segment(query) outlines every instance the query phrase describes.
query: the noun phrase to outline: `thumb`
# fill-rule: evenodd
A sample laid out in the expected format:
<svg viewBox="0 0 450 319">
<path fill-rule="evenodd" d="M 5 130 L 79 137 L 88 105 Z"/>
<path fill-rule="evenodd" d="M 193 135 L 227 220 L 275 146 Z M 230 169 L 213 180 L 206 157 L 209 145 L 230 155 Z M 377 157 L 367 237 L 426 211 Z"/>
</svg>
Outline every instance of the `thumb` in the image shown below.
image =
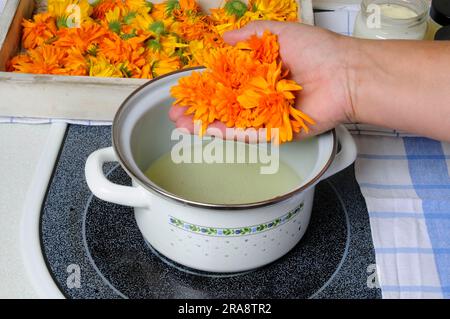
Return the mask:
<svg viewBox="0 0 450 319">
<path fill-rule="evenodd" d="M 248 24 L 240 29 L 229 31 L 223 34 L 223 38 L 225 42 L 231 45 L 234 45 L 239 42 L 246 40 L 255 34 L 259 37 L 263 35 L 264 31 L 270 31 L 271 33 L 279 35 L 282 31 L 289 23 L 283 22 L 270 21 L 266 21 L 260 20 L 262 21 L 253 21 Z"/>
</svg>

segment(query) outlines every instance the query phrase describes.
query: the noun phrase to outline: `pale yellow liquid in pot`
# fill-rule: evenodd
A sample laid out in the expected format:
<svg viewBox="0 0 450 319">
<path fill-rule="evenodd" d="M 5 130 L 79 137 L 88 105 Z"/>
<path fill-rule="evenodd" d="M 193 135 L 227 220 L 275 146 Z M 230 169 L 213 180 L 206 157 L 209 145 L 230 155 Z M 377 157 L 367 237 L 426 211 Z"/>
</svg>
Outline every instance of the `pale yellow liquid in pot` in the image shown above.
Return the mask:
<svg viewBox="0 0 450 319">
<path fill-rule="evenodd" d="M 152 163 L 145 173 L 149 179 L 163 189 L 184 199 L 205 203 L 220 204 L 241 204 L 257 202 L 273 198 L 288 193 L 301 185 L 301 179 L 292 168 L 280 161 L 278 171 L 274 174 L 260 174 L 261 163 L 183 163 L 177 164 L 172 161 L 171 154 L 167 153 Z"/>
</svg>

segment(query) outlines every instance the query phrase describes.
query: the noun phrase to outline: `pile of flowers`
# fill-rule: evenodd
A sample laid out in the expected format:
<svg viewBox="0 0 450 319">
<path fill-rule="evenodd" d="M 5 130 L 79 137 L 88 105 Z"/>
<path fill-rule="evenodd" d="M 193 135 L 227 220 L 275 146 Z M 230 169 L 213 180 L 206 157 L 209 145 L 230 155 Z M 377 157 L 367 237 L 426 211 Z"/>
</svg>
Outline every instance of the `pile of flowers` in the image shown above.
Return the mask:
<svg viewBox="0 0 450 319">
<path fill-rule="evenodd" d="M 211 9 L 209 13 L 203 12 L 195 0 L 170 0 L 157 4 L 146 0 L 48 0 L 46 12 L 37 13 L 31 20 L 23 20 L 22 53 L 12 58 L 7 65 L 9 71 L 25 73 L 111 77 L 145 78 L 150 79 L 172 71 L 204 64 L 203 53 L 211 49 L 219 49 L 225 47 L 221 35 L 226 31 L 239 28 L 253 20 L 297 21 L 298 6 L 295 0 L 250 0 L 246 3 L 236 0 L 227 0 L 221 8 Z"/>
<path fill-rule="evenodd" d="M 287 79 L 287 72 L 283 67 L 279 54 L 279 47 L 276 36 L 266 31 L 260 39 L 255 35 L 235 46 L 226 46 L 209 50 L 203 53 L 203 61 L 207 69 L 202 72 L 194 72 L 189 76 L 180 79 L 178 84 L 171 89 L 171 93 L 175 99 L 174 106 L 187 107 L 186 115 L 193 115 L 193 120 L 202 124 L 200 134 L 204 133 L 209 124 L 215 121 L 220 121 L 228 127 L 266 129 L 266 137 L 268 141 L 276 138 L 275 142 L 285 142 L 293 140 L 293 132 L 309 131 L 307 124 L 314 124 L 313 119 L 294 107 L 295 97 L 294 93 L 303 88 L 293 81 Z M 278 133 L 274 137 L 272 129 L 279 129 Z"/>
<path fill-rule="evenodd" d="M 208 68 L 206 72 L 194 72 L 188 77 L 184 78 L 170 91 L 176 100 L 176 105 L 188 107 L 186 114 L 193 114 L 193 121 L 202 121 L 202 134 L 213 121 L 221 121 L 229 127 L 267 129 L 267 140 L 271 139 L 271 128 L 279 128 L 279 142 L 292 141 L 293 132 L 308 131 L 307 124 L 314 124 L 313 120 L 294 107 L 295 92 L 302 89 L 299 85 L 288 79 L 279 57 L 279 48 L 276 36 L 267 32 L 260 38 L 255 36 L 233 47 L 225 44 L 221 37 L 224 32 L 239 28 L 254 20 L 298 21 L 298 9 L 296 0 L 249 0 L 245 3 L 240 0 L 227 0 L 222 7 L 213 9 L 208 13 L 203 12 L 195 0 L 170 0 L 156 4 L 147 0 L 48 0 L 46 12 L 37 13 L 31 20 L 23 20 L 22 53 L 12 58 L 7 65 L 9 71 L 25 73 L 107 77 L 145 78 L 150 79 L 180 69 L 202 65 Z"/>
</svg>

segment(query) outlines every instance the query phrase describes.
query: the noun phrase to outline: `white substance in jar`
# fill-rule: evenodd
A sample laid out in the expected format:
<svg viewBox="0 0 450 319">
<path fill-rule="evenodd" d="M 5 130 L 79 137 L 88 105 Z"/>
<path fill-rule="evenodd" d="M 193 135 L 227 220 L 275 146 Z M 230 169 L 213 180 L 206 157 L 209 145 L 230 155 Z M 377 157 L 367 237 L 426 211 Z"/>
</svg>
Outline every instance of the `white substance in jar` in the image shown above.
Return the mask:
<svg viewBox="0 0 450 319">
<path fill-rule="evenodd" d="M 403 0 L 391 1 L 383 3 L 381 0 L 375 1 L 363 0 L 361 11 L 358 15 L 355 23 L 354 34 L 355 37 L 370 39 L 395 39 L 422 40 L 425 36 L 427 29 L 427 6 L 422 4 L 423 0 L 417 0 L 417 5 L 414 7 L 411 6 L 411 1 L 408 1 L 408 6 L 402 4 Z M 379 13 L 378 17 L 375 16 Z"/>
<path fill-rule="evenodd" d="M 381 15 L 387 17 L 394 19 L 408 19 L 417 17 L 417 13 L 413 10 L 407 7 L 401 5 L 391 4 L 381 4 L 380 7 L 381 11 Z"/>
</svg>

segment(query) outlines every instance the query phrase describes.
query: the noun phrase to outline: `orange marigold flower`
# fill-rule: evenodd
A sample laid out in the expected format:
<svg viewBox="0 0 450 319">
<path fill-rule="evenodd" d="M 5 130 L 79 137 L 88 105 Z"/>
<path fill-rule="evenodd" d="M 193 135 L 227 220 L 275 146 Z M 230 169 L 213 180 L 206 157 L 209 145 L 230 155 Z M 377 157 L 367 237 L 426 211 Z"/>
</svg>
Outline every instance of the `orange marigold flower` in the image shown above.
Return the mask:
<svg viewBox="0 0 450 319">
<path fill-rule="evenodd" d="M 199 6 L 195 0 L 178 0 L 180 9 L 181 10 L 193 12 L 195 13 L 200 11 L 200 7 Z"/>
<path fill-rule="evenodd" d="M 12 58 L 7 64 L 7 69 L 17 72 L 122 77 L 151 78 L 182 68 L 204 65 L 213 70 L 207 79 L 216 86 L 216 95 L 208 97 L 213 100 L 208 107 L 208 121 L 219 119 L 231 126 L 242 126 L 255 125 L 255 108 L 244 108 L 237 99 L 244 101 L 246 94 L 256 94 L 258 90 L 250 85 L 245 85 L 256 78 L 265 76 L 269 71 L 271 63 L 277 59 L 279 47 L 273 36 L 265 35 L 261 39 L 254 37 L 232 49 L 225 44 L 222 37 L 224 31 L 242 27 L 250 21 L 262 19 L 291 20 L 298 14 L 296 0 L 249 0 L 247 5 L 245 0 L 224 0 L 222 8 L 212 9 L 210 14 L 204 13 L 196 0 L 167 0 L 154 4 L 149 0 L 48 0 L 46 13 L 36 14 L 32 20 L 23 20 L 22 48 L 29 51 Z M 293 129 L 305 129 L 295 120 L 292 124 Z M 283 93 L 285 100 L 290 93 L 288 89 Z M 284 72 L 279 82 L 286 77 Z M 232 109 L 223 105 L 234 105 Z M 244 86 L 248 92 L 243 94 Z"/>
<path fill-rule="evenodd" d="M 109 34 L 108 30 L 99 25 L 92 23 L 85 23 L 79 28 L 63 28 L 57 31 L 57 39 L 53 43 L 53 45 L 63 48 L 71 48 L 75 47 L 83 52 L 92 44 L 97 43 L 104 37 Z"/>
<path fill-rule="evenodd" d="M 155 3 L 151 11 L 151 16 L 156 20 L 162 20 L 166 18 L 167 17 L 166 12 L 166 5 L 163 1 L 162 3 Z"/>
<path fill-rule="evenodd" d="M 101 20 L 105 18 L 107 12 L 116 9 L 114 8 L 119 8 L 120 11 L 123 12 L 127 9 L 123 0 L 101 0 L 94 6 L 93 10 L 92 17 Z"/>
<path fill-rule="evenodd" d="M 122 77 L 123 75 L 121 71 L 114 65 L 109 62 L 103 55 L 99 54 L 98 56 L 94 57 L 90 57 L 89 64 L 89 74 L 90 76 L 101 77 Z"/>
<path fill-rule="evenodd" d="M 21 55 L 11 61 L 10 68 L 16 72 L 24 73 L 45 74 L 65 74 L 66 72 L 63 68 L 63 62 L 66 56 L 66 51 L 60 48 L 49 45 L 43 45 L 33 49 L 28 50 L 26 55 Z"/>
<path fill-rule="evenodd" d="M 141 68 L 145 66 L 146 63 L 147 65 L 146 53 L 147 55 L 146 49 L 142 47 L 141 47 L 132 51 L 132 52 L 129 59 L 130 63 L 139 68 Z"/>
<path fill-rule="evenodd" d="M 30 73 L 30 68 L 27 66 L 32 63 L 32 61 L 29 55 L 25 53 L 23 53 L 15 56 L 8 61 L 6 65 L 6 69 L 8 72 L 29 73 Z"/>
<path fill-rule="evenodd" d="M 84 56 L 81 50 L 75 48 L 69 49 L 67 56 L 62 60 L 66 75 L 72 75 L 83 76 L 88 74 L 88 62 Z"/>
<path fill-rule="evenodd" d="M 194 71 L 191 76 L 187 77 L 181 78 L 177 86 L 172 87 L 171 93 L 176 99 L 173 105 L 187 106 L 188 108 L 186 112 L 187 115 L 193 115 L 194 121 L 198 120 L 202 121 L 202 128 L 201 133 L 205 131 L 208 125 L 213 122 L 216 117 L 215 110 L 210 104 L 215 92 L 215 87 L 211 84 L 211 80 L 209 77 L 209 73 L 203 74 Z"/>
<path fill-rule="evenodd" d="M 178 56 L 174 56 L 170 57 L 164 54 L 157 54 L 152 57 L 153 62 L 151 70 L 154 78 L 155 77 L 160 76 L 180 69 L 182 65 L 179 57 Z"/>
<path fill-rule="evenodd" d="M 298 21 L 298 6 L 296 0 L 279 0 L 275 1 L 271 0 L 249 0 L 249 8 L 252 8 L 252 11 L 248 12 L 249 16 L 253 13 L 259 16 L 259 19 L 273 20 L 280 21 Z"/>
<path fill-rule="evenodd" d="M 202 121 L 201 135 L 205 131 L 208 125 L 217 120 L 221 121 L 229 127 L 248 128 L 267 128 L 267 139 L 271 138 L 272 129 L 279 129 L 279 142 L 285 142 L 293 140 L 293 132 L 308 131 L 307 124 L 315 124 L 312 119 L 294 107 L 295 97 L 295 92 L 301 90 L 301 86 L 291 80 L 286 79 L 287 72 L 282 71 L 282 63 L 279 57 L 279 49 L 276 36 L 266 31 L 260 39 L 254 36 L 248 40 L 234 47 L 228 46 L 211 50 L 203 55 L 205 65 L 208 69 L 201 73 L 193 72 L 190 76 L 180 79 L 178 85 L 171 88 L 171 94 L 176 98 L 174 105 L 189 107 L 185 114 L 192 115 L 194 121 Z"/>
<path fill-rule="evenodd" d="M 219 8 L 215 9 L 210 9 L 212 22 L 217 33 L 221 35 L 227 31 L 229 31 L 237 28 L 237 23 L 238 19 L 236 15 L 228 14 L 225 9 L 226 8 Z"/>
<path fill-rule="evenodd" d="M 99 52 L 105 56 L 109 61 L 113 63 L 117 63 L 123 61 L 129 61 L 133 60 L 133 56 L 136 52 L 140 52 L 139 49 L 143 47 L 143 43 L 146 39 L 145 36 L 138 36 L 125 40 L 118 35 L 114 33 L 110 33 L 109 36 L 104 38 L 99 44 Z"/>
<path fill-rule="evenodd" d="M 279 55 L 279 45 L 276 39 L 276 35 L 274 35 L 269 32 L 264 32 L 263 36 L 260 38 L 255 35 L 251 36 L 247 41 L 241 42 L 237 44 L 237 47 L 241 49 L 247 49 L 251 51 L 253 58 L 266 63 L 271 63 L 277 59 Z"/>
<path fill-rule="evenodd" d="M 86 22 L 91 20 L 90 16 L 92 12 L 92 8 L 88 1 L 89 0 L 47 0 L 47 5 L 48 13 L 55 17 L 57 28 L 63 28 L 80 27 L 82 23 Z"/>
<path fill-rule="evenodd" d="M 240 89 L 251 79 L 252 75 L 256 73 L 260 64 L 252 58 L 251 54 L 245 51 L 236 49 L 236 48 L 230 46 L 218 49 L 212 49 L 207 53 L 205 55 L 204 64 L 207 68 L 212 69 L 211 76 L 214 80 L 219 81 L 228 87 L 238 90 Z"/>
<path fill-rule="evenodd" d="M 184 39 L 188 41 L 197 40 L 201 39 L 207 34 L 211 32 L 211 25 L 207 21 L 206 17 L 198 16 L 188 16 L 179 24 L 178 28 L 180 36 Z"/>
<path fill-rule="evenodd" d="M 23 48 L 28 49 L 32 49 L 38 46 L 44 44 L 48 40 L 55 36 L 57 31 L 56 22 L 54 17 L 47 13 L 43 13 L 37 14 L 33 17 L 33 20 L 28 20 L 24 19 L 22 23 L 23 29 L 22 44 Z"/>
<path fill-rule="evenodd" d="M 153 8 L 153 3 L 149 0 L 124 0 L 125 6 L 131 11 L 137 12 L 146 13 L 150 12 Z"/>
</svg>

